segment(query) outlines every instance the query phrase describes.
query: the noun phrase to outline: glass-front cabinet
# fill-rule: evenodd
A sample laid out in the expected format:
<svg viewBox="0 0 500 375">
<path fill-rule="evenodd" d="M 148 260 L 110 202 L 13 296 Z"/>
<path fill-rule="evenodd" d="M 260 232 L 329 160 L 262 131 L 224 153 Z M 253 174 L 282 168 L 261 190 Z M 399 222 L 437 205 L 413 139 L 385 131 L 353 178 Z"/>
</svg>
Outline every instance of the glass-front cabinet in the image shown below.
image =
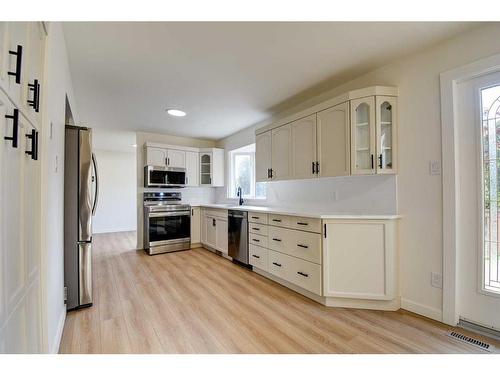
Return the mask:
<svg viewBox="0 0 500 375">
<path fill-rule="evenodd" d="M 397 107 L 397 101 L 396 97 L 386 96 L 370 96 L 368 97 L 351 100 L 351 174 L 355 175 L 378 174 L 391 174 L 396 173 L 397 149 L 397 128 L 396 123 L 397 115 L 396 111 Z"/>
<path fill-rule="evenodd" d="M 388 173 L 395 173 L 397 160 L 395 156 L 397 155 L 396 151 L 397 143 L 396 113 L 397 105 L 396 98 L 385 96 L 376 96 L 376 122 L 377 126 L 376 130 L 377 138 L 376 144 L 377 158 L 377 173 L 381 174 Z"/>
<path fill-rule="evenodd" d="M 375 173 L 374 159 L 375 147 L 375 97 L 369 97 L 357 99 L 351 101 L 351 161 L 351 174 L 370 174 Z"/>
<path fill-rule="evenodd" d="M 201 153 L 200 156 L 200 185 L 211 185 L 212 183 L 212 154 L 210 153 Z"/>
</svg>

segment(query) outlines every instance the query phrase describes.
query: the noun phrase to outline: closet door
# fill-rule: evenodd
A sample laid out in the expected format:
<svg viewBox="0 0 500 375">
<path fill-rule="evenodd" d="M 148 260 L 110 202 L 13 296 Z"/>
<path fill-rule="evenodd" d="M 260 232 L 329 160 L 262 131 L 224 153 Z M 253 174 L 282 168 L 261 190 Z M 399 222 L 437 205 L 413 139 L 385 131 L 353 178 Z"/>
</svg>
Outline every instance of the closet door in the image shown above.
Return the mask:
<svg viewBox="0 0 500 375">
<path fill-rule="evenodd" d="M 350 174 L 350 134 L 349 111 L 349 101 L 321 111 L 317 115 L 317 134 L 318 156 L 318 163 L 319 177 L 345 176 Z"/>
<path fill-rule="evenodd" d="M 290 124 L 287 124 L 272 130 L 272 180 L 288 180 L 292 178 L 292 165 L 291 128 Z"/>
<path fill-rule="evenodd" d="M 290 124 L 291 129 L 292 157 L 292 178 L 297 179 L 312 178 L 317 176 L 316 171 L 316 163 L 317 159 L 316 146 L 316 113 L 307 117 L 295 121 Z"/>
<path fill-rule="evenodd" d="M 271 130 L 256 136 L 256 151 L 255 156 L 256 182 L 265 182 L 271 179 L 271 175 L 270 171 L 271 167 L 271 137 L 272 139 Z"/>
<path fill-rule="evenodd" d="M 351 101 L 351 173 L 354 175 L 371 174 L 375 174 L 375 98 L 373 96 L 365 98 L 357 99 Z"/>
</svg>

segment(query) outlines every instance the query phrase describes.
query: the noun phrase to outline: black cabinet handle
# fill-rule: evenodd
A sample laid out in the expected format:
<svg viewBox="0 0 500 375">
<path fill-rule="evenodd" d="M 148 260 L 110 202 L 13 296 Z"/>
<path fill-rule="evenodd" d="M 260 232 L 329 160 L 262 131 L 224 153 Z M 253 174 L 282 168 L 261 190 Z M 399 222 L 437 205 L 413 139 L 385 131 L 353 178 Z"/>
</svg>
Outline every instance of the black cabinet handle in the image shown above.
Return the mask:
<svg viewBox="0 0 500 375">
<path fill-rule="evenodd" d="M 320 166 L 319 162 L 316 162 L 316 174 L 319 174 L 320 172 Z"/>
<path fill-rule="evenodd" d="M 272 221 L 276 222 L 280 222 L 281 224 L 282 220 L 280 219 L 272 219 Z"/>
<path fill-rule="evenodd" d="M 374 169 L 374 156 L 375 155 L 371 154 L 371 169 Z"/>
<path fill-rule="evenodd" d="M 260 242 L 260 240 L 253 238 L 252 240 L 255 242 Z"/>
<path fill-rule="evenodd" d="M 25 136 L 29 139 L 31 140 L 31 150 L 27 151 L 25 151 L 26 154 L 31 156 L 31 159 L 36 160 L 38 160 L 38 133 L 35 129 L 31 129 L 31 134 L 26 134 Z"/>
<path fill-rule="evenodd" d="M 194 216 L 194 209 L 191 209 L 191 215 Z"/>
<path fill-rule="evenodd" d="M 272 262 L 272 264 L 278 266 L 278 267 L 282 267 L 282 265 L 278 263 L 274 262 Z"/>
<path fill-rule="evenodd" d="M 251 255 L 256 258 L 260 258 L 261 257 L 254 254 Z"/>
<path fill-rule="evenodd" d="M 282 240 L 277 238 L 273 238 L 272 240 L 277 242 L 281 242 Z"/>
<path fill-rule="evenodd" d="M 309 223 L 299 222 L 297 222 L 297 225 L 305 226 L 309 225 Z"/>
<path fill-rule="evenodd" d="M 21 77 L 22 57 L 23 48 L 21 45 L 17 45 L 17 47 L 16 51 L 9 50 L 9 54 L 11 55 L 15 55 L 16 57 L 16 69 L 14 72 L 10 71 L 8 71 L 8 75 L 16 77 L 15 78 L 15 83 L 20 84 L 21 82 Z"/>
<path fill-rule="evenodd" d="M 308 274 L 304 273 L 299 271 L 299 272 L 296 273 L 304 277 L 308 277 Z"/>
<path fill-rule="evenodd" d="M 383 161 L 382 157 L 383 158 L 382 154 L 380 154 L 379 157 L 379 168 L 383 168 Z"/>
<path fill-rule="evenodd" d="M 216 220 L 214 219 L 211 220 L 213 221 L 212 224 L 214 226 L 216 226 Z"/>
<path fill-rule="evenodd" d="M 273 178 L 273 172 L 274 172 L 272 168 L 270 170 L 270 178 Z"/>
<path fill-rule="evenodd" d="M 14 120 L 13 121 L 13 128 L 12 135 L 11 137 L 5 136 L 4 137 L 5 140 L 9 140 L 12 141 L 12 147 L 17 149 L 18 145 L 18 138 L 19 118 L 19 113 L 18 109 L 14 109 L 12 115 L 5 115 L 5 118 Z"/>
<path fill-rule="evenodd" d="M 267 170 L 267 178 L 271 178 L 271 171 L 269 167 Z"/>
<path fill-rule="evenodd" d="M 307 249 L 309 248 L 307 245 L 297 244 L 297 247 L 299 247 Z"/>
<path fill-rule="evenodd" d="M 259 217 L 252 216 L 252 219 L 259 219 Z"/>
<path fill-rule="evenodd" d="M 260 231 L 260 228 L 256 228 L 254 227 L 251 229 L 258 231 Z"/>
<path fill-rule="evenodd" d="M 33 93 L 33 100 L 27 100 L 27 102 L 38 114 L 39 110 L 40 92 L 40 85 L 39 80 L 35 79 L 33 84 L 28 84 L 29 90 L 34 92 Z"/>
<path fill-rule="evenodd" d="M 315 168 L 315 163 L 313 160 L 312 165 L 312 174 L 315 174 L 316 173 Z"/>
</svg>

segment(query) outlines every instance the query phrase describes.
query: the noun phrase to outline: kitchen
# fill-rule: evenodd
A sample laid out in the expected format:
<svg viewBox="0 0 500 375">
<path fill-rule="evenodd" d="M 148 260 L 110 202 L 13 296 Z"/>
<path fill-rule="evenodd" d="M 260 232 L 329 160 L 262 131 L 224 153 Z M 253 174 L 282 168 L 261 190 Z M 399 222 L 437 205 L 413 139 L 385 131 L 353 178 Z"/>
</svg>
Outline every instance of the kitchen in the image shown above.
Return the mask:
<svg viewBox="0 0 500 375">
<path fill-rule="evenodd" d="M 488 114 L 496 111 L 500 49 L 495 42 L 500 33 L 499 23 L 437 22 L 425 23 L 313 22 L 259 23 L 219 22 L 2 22 L 0 100 L 4 121 L 2 129 L 2 248 L 19 248 L 18 252 L 2 251 L 1 353 L 146 354 L 437 353 L 498 353 L 498 271 L 494 204 L 469 197 L 496 198 L 495 149 L 486 138 L 494 129 Z M 486 123 L 476 135 L 458 119 L 461 112 Z M 464 104 L 454 113 L 453 102 L 481 104 L 483 118 Z M 469 180 L 450 178 L 450 171 L 465 176 L 461 165 L 468 165 Z M 392 41 L 375 48 L 366 35 Z M 347 30 L 358 50 L 345 43 L 342 36 Z M 455 156 L 450 137 L 466 151 Z M 478 134 L 481 146 L 464 142 Z M 465 245 L 480 249 L 471 255 L 462 250 Z M 474 180 L 481 172 L 480 187 L 465 184 Z M 467 212 L 474 224 L 454 212 Z M 38 228 L 26 235 L 25 226 Z M 490 147 L 479 154 L 474 147 Z M 328 48 L 334 39 L 338 49 Z"/>
</svg>

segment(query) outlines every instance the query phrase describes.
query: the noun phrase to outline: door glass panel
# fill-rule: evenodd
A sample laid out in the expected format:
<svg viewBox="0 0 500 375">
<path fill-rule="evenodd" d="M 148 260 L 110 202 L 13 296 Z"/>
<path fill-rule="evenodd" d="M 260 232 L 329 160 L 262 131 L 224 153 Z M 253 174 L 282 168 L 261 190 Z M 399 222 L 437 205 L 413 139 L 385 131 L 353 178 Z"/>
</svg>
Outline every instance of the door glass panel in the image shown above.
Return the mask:
<svg viewBox="0 0 500 375">
<path fill-rule="evenodd" d="M 205 154 L 201 155 L 201 184 L 205 184 L 207 185 L 211 184 L 211 155 L 209 154 Z"/>
<path fill-rule="evenodd" d="M 391 103 L 385 102 L 381 104 L 380 112 L 381 110 L 380 136 L 379 140 L 380 144 L 380 150 L 382 159 L 381 164 L 383 169 L 392 169 L 392 140 L 393 118 L 392 108 Z"/>
<path fill-rule="evenodd" d="M 482 159 L 483 157 L 482 170 L 483 216 L 483 235 L 484 243 L 482 260 L 483 270 L 482 289 L 495 293 L 500 293 L 500 271 L 499 232 L 499 201 L 500 187 L 499 182 L 500 172 L 500 154 L 499 150 L 500 140 L 500 85 L 481 90 L 482 114 Z"/>
<path fill-rule="evenodd" d="M 355 125 L 356 127 L 355 131 L 356 135 L 356 169 L 371 169 L 370 150 L 370 135 L 369 112 L 369 105 L 366 103 L 361 103 L 356 109 L 356 121 Z"/>
<path fill-rule="evenodd" d="M 184 216 L 176 216 L 154 217 L 149 217 L 149 234 L 150 242 L 173 240 L 185 238 L 190 238 L 190 218 L 189 214 Z"/>
</svg>

